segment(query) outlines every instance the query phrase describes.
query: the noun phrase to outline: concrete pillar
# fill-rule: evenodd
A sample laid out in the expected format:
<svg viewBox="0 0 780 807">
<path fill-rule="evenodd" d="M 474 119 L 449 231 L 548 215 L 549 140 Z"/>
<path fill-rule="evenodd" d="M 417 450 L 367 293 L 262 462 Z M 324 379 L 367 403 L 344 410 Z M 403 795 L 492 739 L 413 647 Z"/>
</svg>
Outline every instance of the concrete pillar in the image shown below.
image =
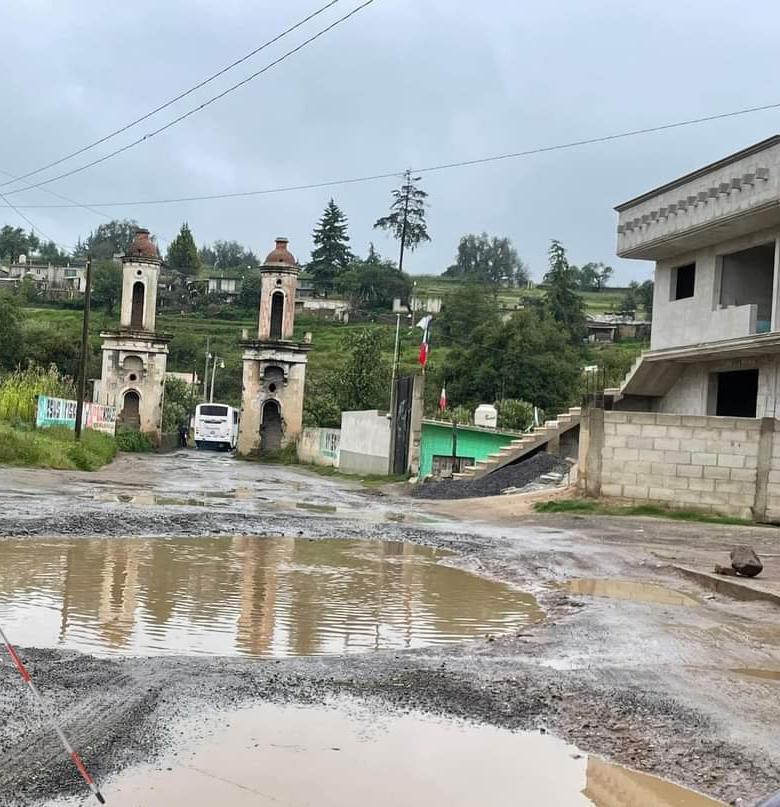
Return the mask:
<svg viewBox="0 0 780 807">
<path fill-rule="evenodd" d="M 410 473 L 414 476 L 418 475 L 420 469 L 421 435 L 424 405 L 425 376 L 421 374 L 414 377 L 413 384 L 410 423 L 410 434 L 407 466 Z"/>
<path fill-rule="evenodd" d="M 757 460 L 757 468 L 754 504 L 752 510 L 754 520 L 760 522 L 765 521 L 767 516 L 768 486 L 769 476 L 772 464 L 773 446 L 776 420 L 772 418 L 766 417 L 761 419 Z"/>
<path fill-rule="evenodd" d="M 583 414 L 580 426 L 578 485 L 588 496 L 598 497 L 601 492 L 602 454 L 604 444 L 604 410 L 599 408 L 590 408 Z"/>
<path fill-rule="evenodd" d="M 775 238 L 774 263 L 773 288 L 773 293 L 771 317 L 771 330 L 776 331 L 780 330 L 780 238 Z"/>
</svg>

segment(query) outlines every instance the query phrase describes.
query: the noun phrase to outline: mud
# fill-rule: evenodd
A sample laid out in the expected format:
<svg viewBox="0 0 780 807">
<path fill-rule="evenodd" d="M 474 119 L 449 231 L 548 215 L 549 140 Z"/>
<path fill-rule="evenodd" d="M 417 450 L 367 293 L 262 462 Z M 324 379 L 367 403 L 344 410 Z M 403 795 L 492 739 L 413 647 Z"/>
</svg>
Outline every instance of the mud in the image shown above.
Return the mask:
<svg viewBox="0 0 780 807">
<path fill-rule="evenodd" d="M 69 648 L 94 653 L 247 655 L 269 657 L 350 653 L 412 648 L 510 633 L 543 617 L 534 598 L 509 586 L 445 564 L 452 552 L 407 543 L 351 540 L 314 541 L 304 538 L 259 538 L 242 536 L 217 538 L 27 539 L 0 539 L 0 622 L 7 634 L 33 646 Z"/>
<path fill-rule="evenodd" d="M 700 604 L 698 599 L 663 586 L 633 581 L 628 581 L 604 579 L 576 579 L 566 582 L 565 589 L 574 594 L 616 599 L 651 604 L 690 606 L 696 606 Z"/>
<path fill-rule="evenodd" d="M 69 650 L 24 647 L 24 637 L 16 637 L 31 672 L 101 780 L 129 766 L 164 759 L 186 722 L 203 711 L 270 704 L 322 705 L 329 697 L 348 696 L 360 700 L 371 713 L 416 711 L 514 730 L 540 730 L 577 746 L 580 750 L 693 788 L 727 803 L 739 797 L 750 806 L 780 782 L 780 750 L 775 739 L 780 709 L 773 682 L 733 674 L 730 669 L 780 669 L 780 627 L 776 609 L 764 603 L 741 603 L 708 594 L 678 577 L 652 553 L 688 545 L 716 553 L 740 541 L 767 550 L 777 532 L 673 523 L 656 520 L 530 516 L 490 525 L 490 509 L 477 507 L 457 521 L 421 502 L 291 470 L 181 453 L 162 457 L 126 457 L 96 475 L 0 470 L 0 535 L 46 537 L 46 542 L 100 537 L 119 546 L 130 537 L 168 537 L 173 545 L 192 536 L 271 536 L 396 541 L 454 552 L 446 563 L 534 594 L 546 617 L 510 634 L 418 649 L 274 659 L 216 656 L 98 657 Z M 34 805 L 46 798 L 80 792 L 81 785 L 48 729 L 40 723 L 14 670 L 3 663 L 0 676 L 0 803 Z M 570 579 L 611 579 L 665 587 L 701 601 L 697 607 L 570 594 L 561 585 Z M 213 506 L 159 505 L 95 499 L 95 491 L 214 501 Z M 298 504 L 335 507 L 336 513 L 300 508 Z M 229 493 L 245 487 L 250 493 L 241 499 Z"/>
<path fill-rule="evenodd" d="M 180 741 L 155 766 L 143 766 L 111 779 L 103 786 L 113 807 L 167 807 L 172 804 L 207 807 L 227 801 L 233 807 L 316 804 L 320 807 L 341 807 L 348 804 L 382 807 L 442 805 L 468 807 L 485 803 L 487 793 L 491 807 L 510 807 L 519 804 L 624 807 L 627 803 L 671 807 L 716 807 L 721 803 L 666 782 L 582 754 L 577 748 L 543 733 L 514 733 L 492 727 L 431 718 L 415 713 L 404 715 L 377 714 L 352 700 L 339 699 L 321 707 L 284 707 L 268 704 L 212 717 L 208 739 L 192 742 L 192 738 L 204 733 L 203 716 L 182 726 L 188 740 Z M 58 807 L 75 807 L 81 800 L 57 802 Z"/>
</svg>

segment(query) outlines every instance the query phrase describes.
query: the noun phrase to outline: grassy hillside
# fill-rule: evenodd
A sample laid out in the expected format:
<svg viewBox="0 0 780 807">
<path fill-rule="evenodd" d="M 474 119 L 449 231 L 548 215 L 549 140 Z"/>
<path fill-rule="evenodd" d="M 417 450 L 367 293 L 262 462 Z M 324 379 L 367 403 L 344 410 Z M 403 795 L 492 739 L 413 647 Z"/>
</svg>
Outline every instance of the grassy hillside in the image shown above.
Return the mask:
<svg viewBox="0 0 780 807">
<path fill-rule="evenodd" d="M 619 288 L 599 291 L 580 293 L 584 301 L 587 313 L 591 315 L 595 315 L 618 309 L 624 294 L 624 290 Z M 431 276 L 424 275 L 412 277 L 416 292 L 423 295 L 443 297 L 461 285 L 462 281 L 441 276 Z M 540 288 L 522 289 L 501 289 L 498 294 L 499 303 L 504 307 L 513 308 L 524 300 L 540 299 L 544 294 L 544 289 Z"/>
</svg>

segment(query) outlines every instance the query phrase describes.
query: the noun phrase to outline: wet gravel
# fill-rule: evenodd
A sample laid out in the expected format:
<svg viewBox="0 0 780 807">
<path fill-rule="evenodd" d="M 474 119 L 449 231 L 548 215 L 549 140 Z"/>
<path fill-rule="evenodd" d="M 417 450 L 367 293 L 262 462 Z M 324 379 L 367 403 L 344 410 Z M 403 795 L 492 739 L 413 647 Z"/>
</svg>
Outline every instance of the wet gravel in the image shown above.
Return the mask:
<svg viewBox="0 0 780 807">
<path fill-rule="evenodd" d="M 538 480 L 540 476 L 553 472 L 566 473 L 570 467 L 568 463 L 545 452 L 541 452 L 524 461 L 510 465 L 474 480 L 456 479 L 423 482 L 416 486 L 412 492 L 413 497 L 425 499 L 458 499 L 484 497 L 497 495 L 507 488 L 522 488 Z"/>
<path fill-rule="evenodd" d="M 187 507 L 144 507 L 70 500 L 64 493 L 53 505 L 26 493 L 0 509 L 0 536 L 148 536 L 239 535 L 303 535 L 315 539 L 354 537 L 414 542 L 456 551 L 451 562 L 534 591 L 548 618 L 509 637 L 484 639 L 438 649 L 313 658 L 258 659 L 214 657 L 97 658 L 72 651 L 20 648 L 26 664 L 94 773 L 100 780 L 130 764 L 150 760 L 167 747 L 179 719 L 207 706 L 231 708 L 258 700 L 319 704 L 331 694 L 361 697 L 381 708 L 415 709 L 518 729 L 544 730 L 575 743 L 583 750 L 689 786 L 728 802 L 741 797 L 747 807 L 775 789 L 780 778 L 778 749 L 739 739 L 751 725 L 745 700 L 724 701 L 725 691 L 708 690 L 700 672 L 689 674 L 679 662 L 672 671 L 648 657 L 679 652 L 663 645 L 657 626 L 674 615 L 649 619 L 646 611 L 634 611 L 627 629 L 617 620 L 616 609 L 573 598 L 555 586 L 565 574 L 629 574 L 632 570 L 620 556 L 619 534 L 645 544 L 651 527 L 626 520 L 597 522 L 594 542 L 576 538 L 577 521 L 544 520 L 504 530 L 458 523 L 416 524 L 412 500 L 359 493 L 347 492 L 364 510 L 351 516 Z M 51 733 L 36 714 L 14 668 L 0 663 L 0 805 L 31 807 L 49 797 L 81 791 L 83 786 Z M 673 540 L 684 540 L 685 525 L 668 525 Z M 322 494 L 325 484 L 317 479 L 311 488 Z"/>
</svg>

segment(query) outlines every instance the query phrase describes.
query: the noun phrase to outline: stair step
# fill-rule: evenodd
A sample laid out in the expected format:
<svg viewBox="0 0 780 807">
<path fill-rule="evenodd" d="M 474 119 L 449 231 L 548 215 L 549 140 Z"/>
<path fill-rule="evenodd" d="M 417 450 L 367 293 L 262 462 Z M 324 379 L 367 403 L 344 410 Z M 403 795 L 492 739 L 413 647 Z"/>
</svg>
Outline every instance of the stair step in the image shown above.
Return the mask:
<svg viewBox="0 0 780 807">
<path fill-rule="evenodd" d="M 580 416 L 582 412 L 582 408 L 579 406 L 575 407 L 571 407 L 569 410 L 569 414 L 574 415 Z"/>
</svg>

